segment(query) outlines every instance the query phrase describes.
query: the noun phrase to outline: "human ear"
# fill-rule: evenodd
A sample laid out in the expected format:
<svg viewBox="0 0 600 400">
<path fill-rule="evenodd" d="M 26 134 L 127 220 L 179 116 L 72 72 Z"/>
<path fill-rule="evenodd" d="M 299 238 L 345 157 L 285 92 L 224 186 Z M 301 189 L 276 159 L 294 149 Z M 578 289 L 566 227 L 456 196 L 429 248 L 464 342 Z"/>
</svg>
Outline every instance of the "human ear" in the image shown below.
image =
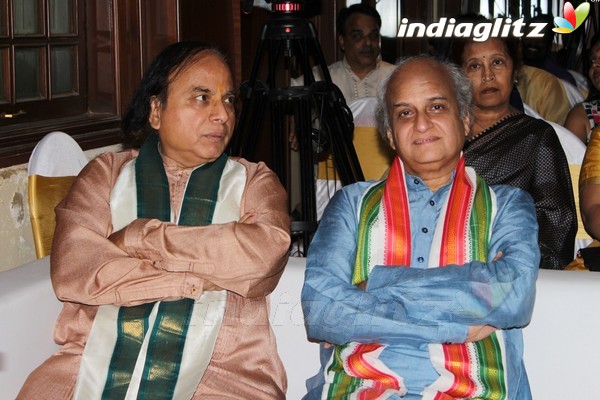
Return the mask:
<svg viewBox="0 0 600 400">
<path fill-rule="evenodd" d="M 346 51 L 345 50 L 344 39 L 343 35 L 338 35 L 337 38 L 338 45 L 342 52 Z"/>
<path fill-rule="evenodd" d="M 469 114 L 467 114 L 463 119 L 464 129 L 465 133 L 465 137 L 467 137 L 469 135 L 471 128 L 471 118 Z"/>
<path fill-rule="evenodd" d="M 155 129 L 155 130 L 159 130 L 160 126 L 160 121 L 162 106 L 160 101 L 157 96 L 152 96 L 150 100 L 150 112 L 148 117 L 148 121 L 151 127 Z"/>
<path fill-rule="evenodd" d="M 387 130 L 386 132 L 386 136 L 388 141 L 389 146 L 395 151 L 396 151 L 396 147 L 395 145 L 393 132 L 391 130 Z"/>
</svg>

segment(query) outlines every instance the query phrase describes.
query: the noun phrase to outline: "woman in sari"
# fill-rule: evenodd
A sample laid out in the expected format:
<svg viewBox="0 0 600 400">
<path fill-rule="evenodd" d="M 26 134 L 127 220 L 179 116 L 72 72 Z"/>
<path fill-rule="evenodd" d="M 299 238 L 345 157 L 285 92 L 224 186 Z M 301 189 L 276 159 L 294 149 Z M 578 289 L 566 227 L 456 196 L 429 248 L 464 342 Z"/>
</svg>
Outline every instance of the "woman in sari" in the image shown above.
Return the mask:
<svg viewBox="0 0 600 400">
<path fill-rule="evenodd" d="M 567 160 L 558 138 L 551 126 L 542 120 L 526 116 L 511 105 L 510 100 L 515 84 L 516 71 L 519 65 L 516 43 L 498 38 L 491 38 L 483 42 L 467 40 L 454 43 L 452 51 L 454 61 L 460 65 L 472 83 L 474 120 L 464 148 L 465 161 L 490 184 L 507 184 L 526 190 L 534 199 L 539 227 L 539 243 L 542 257 L 539 268 L 562 269 L 573 259 L 575 237 L 577 229 L 576 211 Z"/>
</svg>

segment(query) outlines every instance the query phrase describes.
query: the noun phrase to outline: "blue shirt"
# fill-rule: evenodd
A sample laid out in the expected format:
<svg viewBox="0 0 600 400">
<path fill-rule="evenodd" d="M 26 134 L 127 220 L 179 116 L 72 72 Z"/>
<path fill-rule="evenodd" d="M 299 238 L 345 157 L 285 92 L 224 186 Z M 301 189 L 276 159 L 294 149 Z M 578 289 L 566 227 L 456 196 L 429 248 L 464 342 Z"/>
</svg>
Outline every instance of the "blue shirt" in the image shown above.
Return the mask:
<svg viewBox="0 0 600 400">
<path fill-rule="evenodd" d="M 405 174 L 410 210 L 412 243 L 410 268 L 396 268 L 378 265 L 371 271 L 365 292 L 350 283 L 356 254 L 358 220 L 357 214 L 362 196 L 373 182 L 361 182 L 345 187 L 335 195 L 327 207 L 309 250 L 302 301 L 308 338 L 326 343 L 339 344 L 351 342 L 384 344 L 385 348 L 378 358 L 403 378 L 408 394 L 403 398 L 419 398 L 422 391 L 439 377 L 429 360 L 428 343 L 465 343 L 469 326 L 490 325 L 503 330 L 506 346 L 507 376 L 509 399 L 529 399 L 531 395 L 522 359 L 523 345 L 521 327 L 527 325 L 532 315 L 540 253 L 537 238 L 538 229 L 534 204 L 530 196 L 522 190 L 503 185 L 491 186 L 496 196 L 497 212 L 492 228 L 487 264 L 476 261 L 460 266 L 453 265 L 426 269 L 435 227 L 452 184 L 445 185 L 434 193 L 418 178 Z M 324 382 L 323 368 L 330 358 L 333 348 L 321 346 L 321 370 L 307 382 L 307 399 L 320 398 Z M 491 301 L 481 293 L 494 293 Z M 500 251 L 502 256 L 493 261 Z"/>
</svg>

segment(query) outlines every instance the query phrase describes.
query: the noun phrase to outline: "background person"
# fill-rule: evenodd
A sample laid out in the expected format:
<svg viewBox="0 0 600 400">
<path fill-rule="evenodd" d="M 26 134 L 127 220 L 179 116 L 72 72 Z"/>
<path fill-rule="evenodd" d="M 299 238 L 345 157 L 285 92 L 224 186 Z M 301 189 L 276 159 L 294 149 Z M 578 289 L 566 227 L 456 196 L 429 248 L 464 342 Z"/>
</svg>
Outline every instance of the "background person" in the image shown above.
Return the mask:
<svg viewBox="0 0 600 400">
<path fill-rule="evenodd" d="M 286 379 L 269 323 L 266 296 L 276 286 L 286 262 L 289 243 L 289 222 L 286 195 L 276 176 L 263 165 L 229 158 L 223 152 L 233 133 L 235 91 L 230 70 L 221 53 L 204 43 L 182 42 L 167 46 L 152 63 L 133 98 L 123 124 L 123 137 L 130 150 L 104 154 L 89 163 L 77 178 L 67 198 L 56 208 L 57 222 L 51 261 L 51 275 L 54 288 L 64 307 L 56 325 L 55 341 L 63 346 L 30 375 L 18 397 L 23 399 L 112 398 L 189 398 L 285 399 Z"/>
<path fill-rule="evenodd" d="M 592 40 L 592 44 L 588 54 L 588 77 L 590 81 L 590 89 L 586 100 L 572 108 L 567 116 L 565 123 L 565 127 L 575 134 L 586 144 L 590 138 L 591 132 L 596 126 L 600 126 L 600 35 L 598 35 Z"/>
<path fill-rule="evenodd" d="M 528 324 L 532 311 L 539 260 L 535 211 L 531 197 L 522 190 L 507 186 L 489 186 L 465 165 L 461 152 L 469 127 L 470 84 L 456 66 L 426 57 L 401 60 L 380 97 L 383 110 L 384 134 L 397 156 L 385 182 L 357 182 L 340 190 L 328 205 L 309 250 L 302 300 L 308 337 L 321 343 L 321 369 L 307 384 L 307 399 L 354 397 L 359 398 L 428 399 L 445 394 L 454 398 L 490 398 L 503 397 L 522 400 L 531 398 L 522 359 L 522 327 Z M 499 379 L 499 374 L 487 374 L 486 367 L 508 372 Z M 471 352 L 477 355 L 468 359 L 454 356 Z M 491 357 L 488 346 L 496 346 L 499 352 Z M 456 379 L 463 379 L 464 385 L 452 386 Z"/>
<path fill-rule="evenodd" d="M 582 167 L 579 184 L 581 208 L 583 221 L 587 231 L 595 240 L 600 241 L 600 127 L 596 127 L 592 132 Z"/>
<path fill-rule="evenodd" d="M 366 4 L 359 3 L 340 9 L 337 18 L 337 43 L 344 55 L 343 59 L 328 66 L 328 70 L 332 81 L 341 91 L 346 103 L 365 97 L 376 97 L 381 81 L 385 79 L 393 69 L 393 65 L 380 59 L 380 39 L 381 17 L 375 8 Z M 295 126 L 293 127 L 289 139 L 291 150 L 298 151 L 298 145 Z M 321 68 L 318 64 L 311 69 L 316 81 L 323 81 Z M 304 75 L 292 80 L 290 86 L 304 86 Z"/>
<path fill-rule="evenodd" d="M 380 39 L 381 17 L 374 7 L 360 3 L 340 10 L 337 17 L 337 44 L 344 54 L 343 59 L 327 66 L 333 83 L 339 88 L 346 102 L 353 113 L 355 127 L 353 141 L 365 179 L 379 179 L 385 172 L 391 163 L 393 155 L 380 140 L 378 133 L 370 123 L 375 117 L 372 110 L 376 108 L 376 97 L 382 81 L 386 79 L 394 66 L 382 60 L 380 56 Z M 316 188 L 317 219 L 320 219 L 326 205 L 335 192 L 342 187 L 334 160 L 330 153 L 320 156 L 321 160 L 318 164 Z M 292 118 L 289 139 L 291 150 L 298 151 L 298 143 L 296 133 L 295 118 Z M 311 69 L 316 81 L 323 81 L 320 65 Z M 314 111 L 313 125 L 320 131 L 319 111 Z M 291 86 L 303 86 L 304 76 L 292 80 Z"/>
<path fill-rule="evenodd" d="M 519 64 L 517 45 L 514 41 L 491 38 L 484 42 L 457 40 L 453 46 L 453 58 L 461 67 L 473 85 L 473 123 L 464 148 L 464 154 L 467 164 L 473 167 L 489 184 L 507 184 L 526 190 L 534 199 L 539 227 L 539 244 L 542 254 L 540 268 L 561 269 L 573 260 L 575 237 L 577 230 L 576 211 L 567 159 L 556 134 L 551 126 L 543 121 L 523 114 L 510 104 L 510 96 L 514 83 L 515 72 Z"/>
<path fill-rule="evenodd" d="M 537 24 L 542 23 L 546 24 L 542 32 L 544 37 L 534 37 L 527 34 L 531 32 L 532 28 L 521 38 L 522 46 L 523 60 L 524 64 L 544 70 L 552 74 L 576 88 L 578 83 L 575 78 L 568 70 L 558 63 L 555 52 L 553 52 L 554 36 L 554 17 L 549 14 L 539 14 L 534 17 L 526 21 L 527 26 L 531 27 L 533 22 Z"/>
<path fill-rule="evenodd" d="M 380 59 L 380 39 L 381 17 L 375 8 L 365 4 L 359 3 L 340 10 L 337 17 L 337 43 L 344 55 L 343 59 L 328 66 L 329 73 L 333 82 L 341 91 L 347 103 L 360 98 L 376 96 L 381 81 L 387 77 L 393 68 L 393 65 Z M 312 71 L 316 81 L 323 80 L 319 65 L 315 66 Z M 304 77 L 292 80 L 292 86 L 303 86 Z"/>
<path fill-rule="evenodd" d="M 560 79 L 554 75 L 542 69 L 526 65 L 522 65 L 518 70 L 516 77 L 516 83 L 519 94 L 523 103 L 528 105 L 544 119 L 563 125 L 564 124 L 568 113 L 572 105 L 564 85 Z"/>
<path fill-rule="evenodd" d="M 579 249 L 576 259 L 565 269 L 572 270 L 587 270 L 600 271 L 600 127 L 596 127 L 592 132 L 586 151 L 579 178 L 580 207 L 582 220 L 586 230 L 591 237 L 595 239 L 584 248 Z"/>
</svg>

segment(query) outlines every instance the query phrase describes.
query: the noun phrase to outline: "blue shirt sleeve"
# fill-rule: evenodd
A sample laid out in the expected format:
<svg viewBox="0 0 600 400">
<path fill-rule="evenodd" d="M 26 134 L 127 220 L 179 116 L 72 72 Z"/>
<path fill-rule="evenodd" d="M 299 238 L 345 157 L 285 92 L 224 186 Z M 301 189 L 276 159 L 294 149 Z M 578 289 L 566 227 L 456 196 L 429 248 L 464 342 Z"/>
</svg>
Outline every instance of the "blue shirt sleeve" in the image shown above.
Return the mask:
<svg viewBox="0 0 600 400">
<path fill-rule="evenodd" d="M 368 343 L 376 342 L 384 344 L 396 342 L 400 340 L 415 340 L 429 343 L 462 342 L 466 339 L 468 325 L 430 318 L 419 314 L 411 315 L 407 312 L 406 305 L 389 292 L 389 285 L 371 289 L 364 292 L 350 282 L 356 253 L 357 205 L 368 184 L 360 183 L 345 188 L 337 193 L 327 207 L 316 234 L 311 243 L 307 260 L 307 267 L 302 295 L 302 303 L 307 331 L 309 338 L 334 344 L 342 344 L 350 341 Z"/>
<path fill-rule="evenodd" d="M 535 208 L 532 199 L 526 192 L 505 186 L 494 186 L 498 208 L 492 231 L 487 263 L 473 262 L 460 266 L 453 265 L 428 269 L 376 267 L 371 271 L 366 293 L 373 290 L 385 301 L 396 301 L 402 304 L 407 315 L 412 318 L 470 325 L 490 325 L 502 329 L 522 327 L 529 323 L 533 308 L 540 253 L 537 241 L 537 226 Z"/>
</svg>

